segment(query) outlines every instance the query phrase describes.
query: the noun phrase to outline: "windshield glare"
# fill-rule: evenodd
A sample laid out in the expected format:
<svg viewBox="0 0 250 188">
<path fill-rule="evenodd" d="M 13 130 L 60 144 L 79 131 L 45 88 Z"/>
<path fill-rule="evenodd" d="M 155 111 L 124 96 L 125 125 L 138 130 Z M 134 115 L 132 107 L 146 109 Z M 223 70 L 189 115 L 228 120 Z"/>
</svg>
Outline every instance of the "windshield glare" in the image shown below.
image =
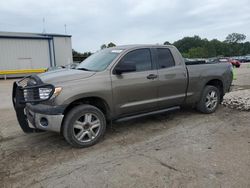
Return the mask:
<svg viewBox="0 0 250 188">
<path fill-rule="evenodd" d="M 77 69 L 83 69 L 91 71 L 102 71 L 106 69 L 110 64 L 122 51 L 123 50 L 111 49 L 106 49 L 99 51 L 90 56 L 79 64 L 76 68 Z"/>
</svg>

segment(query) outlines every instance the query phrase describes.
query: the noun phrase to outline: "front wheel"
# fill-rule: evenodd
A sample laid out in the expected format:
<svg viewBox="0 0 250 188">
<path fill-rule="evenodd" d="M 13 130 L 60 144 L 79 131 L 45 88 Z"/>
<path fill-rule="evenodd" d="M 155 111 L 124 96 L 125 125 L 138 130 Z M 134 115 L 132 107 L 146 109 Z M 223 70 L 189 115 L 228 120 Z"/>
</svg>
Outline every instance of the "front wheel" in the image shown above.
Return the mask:
<svg viewBox="0 0 250 188">
<path fill-rule="evenodd" d="M 81 105 L 72 109 L 66 116 L 66 118 L 63 125 L 63 134 L 68 143 L 75 147 L 88 147 L 93 145 L 97 143 L 104 135 L 106 128 L 106 122 L 104 114 L 97 108 L 91 105 Z"/>
<path fill-rule="evenodd" d="M 197 110 L 203 113 L 208 113 L 206 114 L 212 113 L 217 109 L 220 101 L 220 92 L 218 88 L 217 87 L 208 85 L 208 86 L 205 87 L 202 93 L 200 100 L 197 105 Z"/>
</svg>

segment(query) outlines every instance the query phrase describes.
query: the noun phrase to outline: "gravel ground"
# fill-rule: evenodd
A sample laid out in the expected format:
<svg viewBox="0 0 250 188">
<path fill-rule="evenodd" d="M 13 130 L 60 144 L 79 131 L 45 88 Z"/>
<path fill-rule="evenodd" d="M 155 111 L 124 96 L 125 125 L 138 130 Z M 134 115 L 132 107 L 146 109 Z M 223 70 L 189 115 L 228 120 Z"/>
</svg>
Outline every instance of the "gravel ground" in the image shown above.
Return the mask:
<svg viewBox="0 0 250 188">
<path fill-rule="evenodd" d="M 118 124 L 108 128 L 107 133 L 103 141 L 92 147 L 84 149 L 75 149 L 70 147 L 59 134 L 49 132 L 30 134 L 24 134 L 18 126 L 14 112 L 11 106 L 11 84 L 13 80 L 0 81 L 0 96 L 1 100 L 0 111 L 0 187 L 212 187 L 250 187 L 250 112 L 235 110 L 220 106 L 216 113 L 205 115 L 190 109 L 185 109 L 171 113 L 154 116 Z M 233 90 L 240 92 L 250 88 L 250 69 L 244 64 L 237 72 L 237 78 L 234 82 Z"/>
<path fill-rule="evenodd" d="M 242 64 L 241 68 L 240 69 L 236 69 L 236 77 L 237 79 L 233 81 L 233 91 L 229 93 L 227 93 L 224 97 L 224 101 L 221 103 L 225 106 L 229 108 L 246 111 L 250 111 L 250 67 L 250 63 L 246 64 Z"/>
<path fill-rule="evenodd" d="M 250 89 L 246 89 L 248 90 L 244 90 L 234 91 L 229 93 L 225 95 L 224 99 L 222 104 L 227 107 L 234 109 L 246 111 L 250 111 Z"/>
</svg>

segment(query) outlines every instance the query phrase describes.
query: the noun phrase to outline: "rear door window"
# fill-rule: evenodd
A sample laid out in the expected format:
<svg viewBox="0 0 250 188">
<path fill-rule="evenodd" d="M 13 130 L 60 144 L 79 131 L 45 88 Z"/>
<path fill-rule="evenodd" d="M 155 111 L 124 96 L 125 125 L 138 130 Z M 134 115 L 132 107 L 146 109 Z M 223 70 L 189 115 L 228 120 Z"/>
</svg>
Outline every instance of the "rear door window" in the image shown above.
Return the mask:
<svg viewBox="0 0 250 188">
<path fill-rule="evenodd" d="M 169 49 L 165 48 L 157 48 L 157 52 L 158 62 L 159 69 L 162 69 L 171 67 L 175 66 L 175 62 L 171 52 Z"/>
</svg>

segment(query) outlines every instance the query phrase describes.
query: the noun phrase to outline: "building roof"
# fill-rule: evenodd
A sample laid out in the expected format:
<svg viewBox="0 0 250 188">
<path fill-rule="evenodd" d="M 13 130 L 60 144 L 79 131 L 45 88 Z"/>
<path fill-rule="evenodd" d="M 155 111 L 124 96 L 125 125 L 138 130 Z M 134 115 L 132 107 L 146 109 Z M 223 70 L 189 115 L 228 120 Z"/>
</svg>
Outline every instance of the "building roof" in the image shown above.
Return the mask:
<svg viewBox="0 0 250 188">
<path fill-rule="evenodd" d="M 49 39 L 55 37 L 71 37 L 71 35 L 62 34 L 48 33 L 32 33 L 16 32 L 12 32 L 0 31 L 0 38 L 13 38 L 34 39 Z"/>
</svg>

